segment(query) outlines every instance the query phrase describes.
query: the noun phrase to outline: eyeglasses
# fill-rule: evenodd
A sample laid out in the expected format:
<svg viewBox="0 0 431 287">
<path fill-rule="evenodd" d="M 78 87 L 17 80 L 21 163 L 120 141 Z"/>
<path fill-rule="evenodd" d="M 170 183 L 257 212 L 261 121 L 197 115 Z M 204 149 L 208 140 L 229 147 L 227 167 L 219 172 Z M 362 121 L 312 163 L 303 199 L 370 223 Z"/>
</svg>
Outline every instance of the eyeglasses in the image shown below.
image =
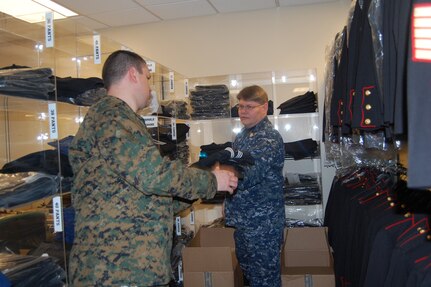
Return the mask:
<svg viewBox="0 0 431 287">
<path fill-rule="evenodd" d="M 245 105 L 246 106 L 242 105 L 237 105 L 237 109 L 240 110 L 250 111 L 256 108 L 265 105 L 263 104 L 255 106 Z"/>
</svg>

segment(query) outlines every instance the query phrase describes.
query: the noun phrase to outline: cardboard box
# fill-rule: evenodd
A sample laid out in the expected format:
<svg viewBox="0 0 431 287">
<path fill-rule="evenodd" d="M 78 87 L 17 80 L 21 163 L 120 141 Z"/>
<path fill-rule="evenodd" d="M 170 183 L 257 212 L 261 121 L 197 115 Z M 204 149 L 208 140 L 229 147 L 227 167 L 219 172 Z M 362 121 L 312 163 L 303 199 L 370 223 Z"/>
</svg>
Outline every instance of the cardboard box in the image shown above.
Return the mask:
<svg viewBox="0 0 431 287">
<path fill-rule="evenodd" d="M 286 239 L 283 247 L 282 266 L 282 287 L 335 287 L 335 278 L 333 268 L 333 262 L 328 243 L 327 238 L 326 228 L 322 227 L 312 227 L 308 228 L 292 228 L 288 229 Z"/>
<path fill-rule="evenodd" d="M 242 274 L 235 255 L 235 245 L 233 237 L 234 228 L 208 228 L 202 227 L 191 242 L 183 249 L 182 254 L 184 275 L 184 286 L 191 287 L 242 287 Z"/>
<path fill-rule="evenodd" d="M 328 267 L 290 267 L 288 268 L 283 266 L 281 280 L 282 278 L 282 287 L 335 287 L 335 278 L 332 266 Z"/>
<path fill-rule="evenodd" d="M 307 228 L 288 228 L 287 237 L 285 241 L 283 254 L 286 267 L 320 267 L 324 266 L 328 267 L 332 265 L 332 258 L 329 250 L 329 246 L 327 241 L 326 228 L 324 227 L 311 227 Z"/>
</svg>

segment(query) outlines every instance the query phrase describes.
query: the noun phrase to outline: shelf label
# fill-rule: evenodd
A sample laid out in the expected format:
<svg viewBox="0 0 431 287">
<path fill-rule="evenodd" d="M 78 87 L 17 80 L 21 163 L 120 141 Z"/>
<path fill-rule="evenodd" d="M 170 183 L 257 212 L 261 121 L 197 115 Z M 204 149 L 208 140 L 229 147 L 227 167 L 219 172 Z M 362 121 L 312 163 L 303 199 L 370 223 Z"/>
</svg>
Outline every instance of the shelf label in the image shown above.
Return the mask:
<svg viewBox="0 0 431 287">
<path fill-rule="evenodd" d="M 175 220 L 176 231 L 176 235 L 179 236 L 181 236 L 181 217 L 177 216 Z"/>
<path fill-rule="evenodd" d="M 174 76 L 174 72 L 169 72 L 169 83 L 170 93 L 173 93 L 175 90 Z"/>
<path fill-rule="evenodd" d="M 177 133 L 176 124 L 176 120 L 177 119 L 173 118 L 171 120 L 171 128 L 172 140 L 177 140 Z"/>
<path fill-rule="evenodd" d="M 189 97 L 189 84 L 188 79 L 185 79 L 184 82 L 184 93 L 185 97 Z"/>
<path fill-rule="evenodd" d="M 63 230 L 62 208 L 61 197 L 59 196 L 55 196 L 52 201 L 53 203 L 53 214 L 54 228 L 54 232 L 62 232 Z"/>
<path fill-rule="evenodd" d="M 183 263 L 182 265 L 182 260 L 180 260 L 178 264 L 178 281 L 181 282 L 183 281 L 183 276 L 182 267 Z"/>
<path fill-rule="evenodd" d="M 156 71 L 156 63 L 153 61 L 146 61 L 148 69 L 150 73 L 155 73 Z"/>
<path fill-rule="evenodd" d="M 56 107 L 56 103 L 49 103 L 48 106 L 49 112 L 48 110 L 49 118 L 49 123 L 50 139 L 58 139 L 57 117 Z"/>
<path fill-rule="evenodd" d="M 147 127 L 148 128 L 154 128 L 158 126 L 158 117 L 156 116 L 142 116 L 142 117 L 144 120 L 145 124 Z"/>
<path fill-rule="evenodd" d="M 54 15 L 52 11 L 45 13 L 45 39 L 46 43 L 45 43 L 47 48 L 52 47 L 54 47 Z"/>
<path fill-rule="evenodd" d="M 93 56 L 94 60 L 94 64 L 101 64 L 101 42 L 100 35 L 93 35 L 93 44 L 94 54 Z"/>
</svg>

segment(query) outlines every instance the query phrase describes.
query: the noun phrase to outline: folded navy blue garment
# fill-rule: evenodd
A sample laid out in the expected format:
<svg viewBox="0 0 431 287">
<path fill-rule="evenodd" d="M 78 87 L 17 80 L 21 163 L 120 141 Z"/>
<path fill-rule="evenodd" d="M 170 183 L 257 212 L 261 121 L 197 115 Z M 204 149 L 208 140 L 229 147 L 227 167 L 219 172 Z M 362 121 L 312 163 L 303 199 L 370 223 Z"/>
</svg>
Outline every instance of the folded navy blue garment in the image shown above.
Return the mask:
<svg viewBox="0 0 431 287">
<path fill-rule="evenodd" d="M 6 163 L 0 171 L 2 173 L 12 173 L 33 171 L 38 172 L 42 172 L 53 175 L 58 175 L 61 169 L 61 174 L 66 177 L 72 177 L 73 173 L 72 169 L 69 163 L 68 156 L 61 153 L 59 158 L 57 150 L 43 150 L 45 151 L 36 152 L 26 155 L 8 163 Z M 59 159 L 61 167 L 59 171 Z"/>
<path fill-rule="evenodd" d="M 293 142 L 285 143 L 284 144 L 285 154 L 294 158 L 294 160 L 299 160 L 308 157 L 314 157 L 318 156 L 318 145 L 317 141 L 313 140 L 311 138 L 307 139 L 301 140 Z"/>
<path fill-rule="evenodd" d="M 200 148 L 201 150 L 201 154 L 203 154 L 203 156 L 208 156 L 212 154 L 213 153 L 223 150 L 228 147 L 232 147 L 232 142 L 229 141 L 222 144 L 217 144 L 213 142 L 213 143 L 205 145 L 201 145 Z"/>
<path fill-rule="evenodd" d="M 305 94 L 297 96 L 286 101 L 281 104 L 276 108 L 280 110 L 280 114 L 291 114 L 298 113 L 315 112 L 317 108 L 317 96 L 314 92 L 310 91 L 309 91 L 305 93 Z"/>
<path fill-rule="evenodd" d="M 50 196 L 55 195 L 58 191 L 58 181 L 56 176 L 40 173 L 35 173 L 24 179 L 26 180 L 21 184 L 12 188 L 5 188 L 0 190 L 0 207 L 8 208 L 27 203 Z"/>
</svg>

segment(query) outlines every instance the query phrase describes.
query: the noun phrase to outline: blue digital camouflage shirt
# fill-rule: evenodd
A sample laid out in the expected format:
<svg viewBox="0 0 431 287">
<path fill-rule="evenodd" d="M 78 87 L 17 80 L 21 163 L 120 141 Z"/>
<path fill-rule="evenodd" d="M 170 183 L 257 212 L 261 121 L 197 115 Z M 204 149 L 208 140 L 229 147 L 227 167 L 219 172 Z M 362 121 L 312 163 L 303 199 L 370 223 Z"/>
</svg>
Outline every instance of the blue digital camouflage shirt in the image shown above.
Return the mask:
<svg viewBox="0 0 431 287">
<path fill-rule="evenodd" d="M 282 228 L 285 221 L 283 182 L 284 148 L 283 140 L 278 131 L 274 129 L 270 121 L 266 117 L 252 128 L 244 128 L 237 136 L 233 144 L 233 148 L 238 150 L 250 152 L 255 160 L 255 164 L 251 166 L 246 166 L 244 172 L 244 179 L 239 181 L 237 190 L 234 195 L 227 198 L 225 204 L 225 209 L 226 225 L 238 228 L 252 228 L 264 225 L 264 226 Z"/>
</svg>

